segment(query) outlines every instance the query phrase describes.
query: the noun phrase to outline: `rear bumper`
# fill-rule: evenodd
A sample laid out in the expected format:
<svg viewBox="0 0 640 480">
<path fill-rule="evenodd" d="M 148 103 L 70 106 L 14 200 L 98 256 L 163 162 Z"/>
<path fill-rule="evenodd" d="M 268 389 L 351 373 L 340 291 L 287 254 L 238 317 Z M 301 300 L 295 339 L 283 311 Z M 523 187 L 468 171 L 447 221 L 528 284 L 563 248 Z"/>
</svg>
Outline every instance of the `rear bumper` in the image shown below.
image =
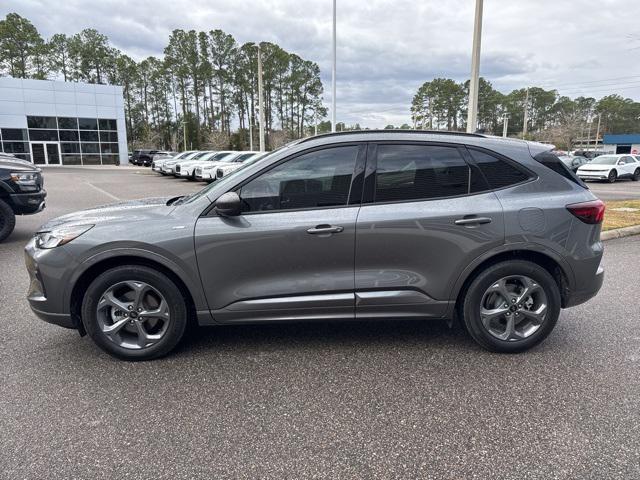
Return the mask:
<svg viewBox="0 0 640 480">
<path fill-rule="evenodd" d="M 577 291 L 570 291 L 566 293 L 563 304 L 564 309 L 582 304 L 586 302 L 597 295 L 603 284 L 604 278 L 604 268 L 600 265 L 598 268 L 596 273 L 593 278 L 584 289 Z"/>
</svg>

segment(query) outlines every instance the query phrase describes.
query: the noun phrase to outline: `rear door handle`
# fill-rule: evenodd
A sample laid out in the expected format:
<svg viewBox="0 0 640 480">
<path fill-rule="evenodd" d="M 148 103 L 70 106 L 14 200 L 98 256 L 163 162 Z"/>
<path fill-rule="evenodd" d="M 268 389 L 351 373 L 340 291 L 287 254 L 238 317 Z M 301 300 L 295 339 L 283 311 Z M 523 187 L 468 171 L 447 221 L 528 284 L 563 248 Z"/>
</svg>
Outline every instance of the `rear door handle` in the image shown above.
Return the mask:
<svg viewBox="0 0 640 480">
<path fill-rule="evenodd" d="M 307 229 L 307 233 L 312 234 L 325 234 L 340 233 L 345 229 L 341 226 L 334 226 L 326 224 L 318 225 L 315 227 Z"/>
<path fill-rule="evenodd" d="M 456 225 L 460 225 L 464 226 L 469 225 L 486 224 L 491 223 L 492 219 L 488 217 L 474 217 L 470 218 L 465 218 L 459 219 L 454 222 Z"/>
</svg>

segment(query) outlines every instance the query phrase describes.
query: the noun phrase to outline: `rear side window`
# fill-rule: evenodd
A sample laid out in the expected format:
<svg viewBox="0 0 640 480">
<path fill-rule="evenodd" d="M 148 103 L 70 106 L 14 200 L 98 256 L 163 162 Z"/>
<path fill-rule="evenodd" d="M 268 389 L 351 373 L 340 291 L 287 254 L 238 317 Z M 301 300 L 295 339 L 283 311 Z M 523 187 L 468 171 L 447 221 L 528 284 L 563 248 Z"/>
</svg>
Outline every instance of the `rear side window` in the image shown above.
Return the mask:
<svg viewBox="0 0 640 480">
<path fill-rule="evenodd" d="M 504 160 L 483 151 L 470 148 L 469 152 L 486 179 L 492 189 L 498 189 L 503 188 L 520 183 L 529 179 L 529 175 L 510 163 Z"/>
<path fill-rule="evenodd" d="M 559 174 L 568 180 L 585 188 L 588 189 L 586 184 L 554 154 L 549 151 L 545 151 L 534 156 L 534 159 L 543 165 Z"/>
<path fill-rule="evenodd" d="M 424 145 L 395 145 L 379 145 L 377 149 L 377 166 L 375 188 L 375 202 L 384 202 L 431 199 L 464 195 L 469 193 L 470 168 L 455 147 Z"/>
</svg>

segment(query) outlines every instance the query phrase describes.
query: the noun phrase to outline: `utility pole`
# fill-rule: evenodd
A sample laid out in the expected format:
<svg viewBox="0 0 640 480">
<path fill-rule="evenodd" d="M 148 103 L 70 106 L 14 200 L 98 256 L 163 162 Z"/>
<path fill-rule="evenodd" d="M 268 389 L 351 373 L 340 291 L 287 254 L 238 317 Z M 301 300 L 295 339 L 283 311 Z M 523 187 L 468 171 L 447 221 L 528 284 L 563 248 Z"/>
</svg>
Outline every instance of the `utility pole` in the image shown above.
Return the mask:
<svg viewBox="0 0 640 480">
<path fill-rule="evenodd" d="M 186 151 L 188 150 L 186 137 L 186 121 L 182 121 L 183 131 L 183 137 L 184 151 Z"/>
<path fill-rule="evenodd" d="M 590 147 L 591 135 L 591 129 L 593 121 L 592 119 L 591 119 L 588 124 L 588 128 L 587 143 L 587 149 L 588 151 Z"/>
<path fill-rule="evenodd" d="M 332 132 L 336 132 L 336 0 L 333 0 L 333 16 L 332 39 Z"/>
<path fill-rule="evenodd" d="M 503 138 L 507 138 L 508 126 L 508 124 L 509 118 L 507 113 L 503 114 Z"/>
<path fill-rule="evenodd" d="M 601 121 L 601 114 L 598 114 L 598 120 L 596 133 L 595 140 L 594 151 L 598 150 L 597 149 L 598 142 L 598 138 L 600 133 Z"/>
<path fill-rule="evenodd" d="M 529 93 L 529 88 L 526 89 L 526 94 L 524 106 L 523 132 L 522 135 L 523 135 L 523 139 L 526 137 L 528 125 L 528 115 Z"/>
<path fill-rule="evenodd" d="M 260 139 L 259 137 L 260 152 L 265 152 L 265 114 L 264 109 L 263 86 L 263 80 L 262 63 L 260 43 L 256 45 L 258 52 L 258 79 L 259 113 L 259 129 Z"/>
<path fill-rule="evenodd" d="M 314 111 L 315 124 L 314 129 L 314 135 L 317 136 L 318 134 L 318 118 L 317 111 Z"/>
<path fill-rule="evenodd" d="M 469 90 L 468 115 L 467 120 L 467 132 L 472 133 L 476 131 L 477 125 L 478 96 L 479 84 L 479 70 L 481 43 L 483 4 L 483 0 L 476 0 L 474 27 L 473 39 L 472 56 L 471 74 Z"/>
<path fill-rule="evenodd" d="M 251 118 L 249 118 L 249 150 L 252 151 L 253 151 L 253 131 L 252 127 Z"/>
</svg>

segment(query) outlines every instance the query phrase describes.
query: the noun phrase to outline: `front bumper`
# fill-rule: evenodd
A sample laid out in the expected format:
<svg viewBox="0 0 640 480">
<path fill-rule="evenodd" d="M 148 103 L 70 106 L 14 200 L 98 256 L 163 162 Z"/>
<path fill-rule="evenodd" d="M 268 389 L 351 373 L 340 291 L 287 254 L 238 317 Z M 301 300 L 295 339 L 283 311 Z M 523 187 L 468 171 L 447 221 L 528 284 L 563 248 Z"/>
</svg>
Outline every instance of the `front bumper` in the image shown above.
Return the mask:
<svg viewBox="0 0 640 480">
<path fill-rule="evenodd" d="M 605 172 L 601 173 L 597 173 L 593 172 L 595 173 L 587 173 L 589 174 L 581 173 L 577 173 L 577 176 L 582 180 L 603 180 L 608 179 L 608 173 Z"/>
<path fill-rule="evenodd" d="M 32 238 L 25 247 L 25 264 L 30 280 L 29 288 L 27 294 L 27 299 L 33 312 L 44 321 L 64 327 L 76 329 L 78 326 L 71 315 L 69 307 L 63 300 L 64 296 L 64 287 L 66 283 L 63 278 L 64 272 L 68 271 L 68 267 L 74 263 L 74 259 L 66 252 L 63 246 L 52 249 L 38 249 L 35 245 L 35 238 Z"/>
<path fill-rule="evenodd" d="M 597 295 L 603 284 L 604 280 L 604 268 L 600 265 L 597 270 L 597 271 L 589 285 L 585 289 L 578 291 L 571 291 L 567 292 L 563 302 L 563 308 L 568 308 L 582 304 L 586 302 Z"/>
<path fill-rule="evenodd" d="M 10 197 L 11 201 L 16 213 L 24 215 L 37 213 L 45 208 L 46 190 L 40 190 L 39 192 L 27 193 L 19 193 L 11 194 Z"/>
</svg>

